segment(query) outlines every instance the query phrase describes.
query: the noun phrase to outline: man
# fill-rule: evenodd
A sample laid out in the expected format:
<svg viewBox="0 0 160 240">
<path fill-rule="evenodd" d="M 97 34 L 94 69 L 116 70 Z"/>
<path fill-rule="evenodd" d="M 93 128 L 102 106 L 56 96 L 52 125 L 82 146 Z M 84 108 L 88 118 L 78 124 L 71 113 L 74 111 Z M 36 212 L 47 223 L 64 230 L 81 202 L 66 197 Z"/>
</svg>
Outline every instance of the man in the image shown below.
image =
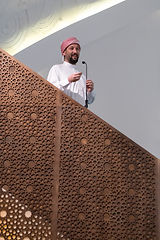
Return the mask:
<svg viewBox="0 0 160 240">
<path fill-rule="evenodd" d="M 95 97 L 94 90 L 94 86 L 93 82 L 89 79 L 86 80 L 85 76 L 81 74 L 83 73 L 82 72 L 78 72 L 76 68 L 76 64 L 78 61 L 81 49 L 79 42 L 76 37 L 72 37 L 67 39 L 61 44 L 61 52 L 64 58 L 64 60 L 63 64 L 55 65 L 53 66 L 49 72 L 47 80 L 71 97 L 82 105 L 85 106 L 86 94 L 86 89 L 87 91 L 87 99 L 89 104 L 90 104 L 94 101 Z"/>
</svg>

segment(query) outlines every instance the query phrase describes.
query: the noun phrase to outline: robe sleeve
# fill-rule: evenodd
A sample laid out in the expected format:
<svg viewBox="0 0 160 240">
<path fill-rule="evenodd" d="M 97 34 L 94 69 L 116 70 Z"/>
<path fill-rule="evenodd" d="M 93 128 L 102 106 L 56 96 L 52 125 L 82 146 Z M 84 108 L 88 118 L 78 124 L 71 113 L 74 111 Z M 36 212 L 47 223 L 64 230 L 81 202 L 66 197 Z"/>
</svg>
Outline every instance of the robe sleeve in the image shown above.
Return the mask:
<svg viewBox="0 0 160 240">
<path fill-rule="evenodd" d="M 87 92 L 87 97 L 89 105 L 90 104 L 94 102 L 95 98 L 95 91 L 94 90 L 91 92 Z"/>
<path fill-rule="evenodd" d="M 68 78 L 65 78 L 61 79 L 60 77 L 60 73 L 59 68 L 55 65 L 50 69 L 47 79 L 48 81 L 61 90 L 63 90 L 63 87 L 65 87 L 70 84 L 68 80 Z"/>
</svg>

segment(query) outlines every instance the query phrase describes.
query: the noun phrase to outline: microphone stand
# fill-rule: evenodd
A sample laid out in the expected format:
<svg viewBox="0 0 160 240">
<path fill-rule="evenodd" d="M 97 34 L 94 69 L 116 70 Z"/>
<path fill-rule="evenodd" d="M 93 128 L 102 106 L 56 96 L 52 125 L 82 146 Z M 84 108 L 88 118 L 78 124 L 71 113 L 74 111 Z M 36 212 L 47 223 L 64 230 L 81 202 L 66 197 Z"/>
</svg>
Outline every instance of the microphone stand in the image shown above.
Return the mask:
<svg viewBox="0 0 160 240">
<path fill-rule="evenodd" d="M 86 89 L 86 94 L 85 107 L 88 108 L 88 104 L 87 93 L 87 86 Z M 81 63 L 86 65 L 86 81 L 87 79 L 87 63 L 85 61 L 81 61 L 83 62 Z"/>
</svg>

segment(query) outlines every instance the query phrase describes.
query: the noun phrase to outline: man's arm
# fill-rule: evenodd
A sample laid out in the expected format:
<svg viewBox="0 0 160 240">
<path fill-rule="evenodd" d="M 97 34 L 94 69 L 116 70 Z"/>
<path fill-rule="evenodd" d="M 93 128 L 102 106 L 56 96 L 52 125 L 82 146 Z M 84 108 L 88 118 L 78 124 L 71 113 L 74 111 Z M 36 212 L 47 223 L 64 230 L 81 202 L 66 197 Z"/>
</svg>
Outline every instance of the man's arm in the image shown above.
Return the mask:
<svg viewBox="0 0 160 240">
<path fill-rule="evenodd" d="M 48 81 L 61 90 L 63 90 L 63 87 L 67 86 L 69 83 L 68 79 L 66 79 L 68 78 L 64 76 L 64 78 L 60 78 L 60 71 L 61 71 L 57 65 L 55 65 L 50 69 L 47 79 Z"/>
<path fill-rule="evenodd" d="M 68 80 L 70 83 L 75 82 L 79 80 L 82 74 L 82 72 L 78 72 L 71 74 L 68 78 Z"/>
<path fill-rule="evenodd" d="M 63 90 L 63 86 L 64 87 L 73 82 L 75 82 L 79 80 L 82 74 L 81 72 L 77 72 L 72 74 L 68 77 L 67 78 L 64 74 L 64 77 L 60 77 L 60 72 L 61 70 L 57 67 L 59 66 L 54 65 L 49 72 L 47 79 L 47 80 L 60 89 Z"/>
</svg>

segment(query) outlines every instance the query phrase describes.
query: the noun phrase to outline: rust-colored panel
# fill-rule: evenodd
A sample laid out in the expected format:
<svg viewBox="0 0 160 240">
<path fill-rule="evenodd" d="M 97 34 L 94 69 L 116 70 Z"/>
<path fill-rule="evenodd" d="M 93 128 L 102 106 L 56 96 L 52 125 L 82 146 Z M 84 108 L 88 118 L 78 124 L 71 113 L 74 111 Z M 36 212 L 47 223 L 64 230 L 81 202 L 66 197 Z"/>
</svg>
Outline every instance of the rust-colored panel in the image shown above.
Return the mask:
<svg viewBox="0 0 160 240">
<path fill-rule="evenodd" d="M 96 240 L 159 239 L 159 160 L 115 129 L 42 78 L 2 50 L 0 50 L 0 127 L 0 220 L 0 239 L 33 240 L 54 240 L 58 239 L 69 240 Z"/>
<path fill-rule="evenodd" d="M 54 170 L 53 169 L 55 150 L 55 132 L 56 110 L 56 104 L 55 91 L 53 87 L 47 83 L 39 76 L 2 51 L 0 51 L 1 77 L 0 75 L 1 101 L 1 118 L 0 122 L 1 126 L 0 139 L 1 143 L 0 166 L 0 171 L 1 211 L 7 210 L 6 218 L 1 218 L 0 237 L 1 235 L 6 239 L 23 239 L 24 235 L 30 239 L 51 239 L 51 218 L 53 197 L 52 194 Z M 26 219 L 24 214 L 27 210 L 31 212 L 31 216 Z M 12 238 L 15 234 L 16 238 Z"/>
<path fill-rule="evenodd" d="M 160 159 L 156 159 L 155 171 L 156 179 L 156 188 L 155 192 L 156 198 L 156 236 L 158 240 L 160 239 Z"/>
<path fill-rule="evenodd" d="M 70 239 L 93 239 L 97 240 L 102 239 L 156 239 L 155 214 L 155 158 L 126 137 L 79 105 L 71 104 L 69 100 L 64 96 L 62 102 L 62 131 L 60 181 L 59 198 L 59 212 L 58 231 L 63 233 Z"/>
</svg>

